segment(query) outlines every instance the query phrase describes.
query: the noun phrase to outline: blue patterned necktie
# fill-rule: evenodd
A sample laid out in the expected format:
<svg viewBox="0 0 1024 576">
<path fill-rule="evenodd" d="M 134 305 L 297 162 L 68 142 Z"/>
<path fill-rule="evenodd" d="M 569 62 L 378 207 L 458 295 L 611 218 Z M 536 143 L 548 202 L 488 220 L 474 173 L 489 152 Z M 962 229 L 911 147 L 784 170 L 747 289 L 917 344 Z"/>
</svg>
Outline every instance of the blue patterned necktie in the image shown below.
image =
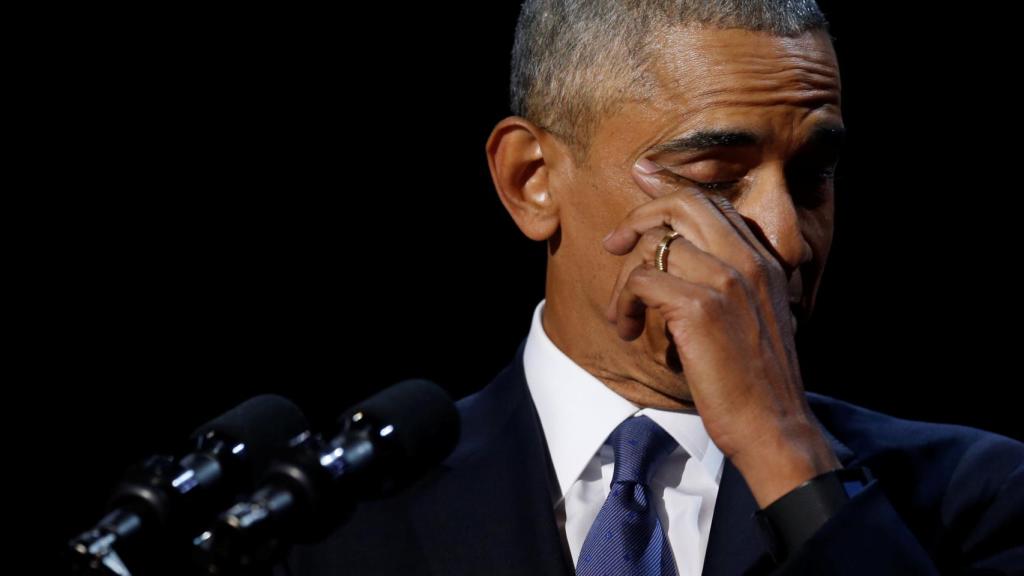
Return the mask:
<svg viewBox="0 0 1024 576">
<path fill-rule="evenodd" d="M 614 469 L 610 492 L 588 533 L 581 549 L 576 572 L 578 576 L 678 576 L 676 563 L 653 504 L 651 491 L 648 483 L 658 463 L 678 446 L 674 439 L 648 416 L 628 417 L 612 432 L 611 441 L 614 451 Z"/>
</svg>

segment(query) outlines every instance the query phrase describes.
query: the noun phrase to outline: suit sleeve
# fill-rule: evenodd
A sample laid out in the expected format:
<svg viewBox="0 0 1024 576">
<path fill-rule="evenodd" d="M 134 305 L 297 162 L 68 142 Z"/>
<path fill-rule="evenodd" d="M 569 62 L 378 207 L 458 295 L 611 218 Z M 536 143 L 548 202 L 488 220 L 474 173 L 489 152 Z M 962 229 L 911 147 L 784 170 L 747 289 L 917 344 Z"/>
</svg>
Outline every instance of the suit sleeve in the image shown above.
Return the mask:
<svg viewBox="0 0 1024 576">
<path fill-rule="evenodd" d="M 950 474 L 943 475 L 935 501 L 915 517 L 915 528 L 924 535 L 920 539 L 894 507 L 882 488 L 883 478 L 874 480 L 842 506 L 820 529 L 773 572 L 773 576 L 792 576 L 809 574 L 854 575 L 915 575 L 958 574 L 973 575 L 1024 574 L 1024 444 L 996 435 L 987 435 L 966 450 Z"/>
</svg>

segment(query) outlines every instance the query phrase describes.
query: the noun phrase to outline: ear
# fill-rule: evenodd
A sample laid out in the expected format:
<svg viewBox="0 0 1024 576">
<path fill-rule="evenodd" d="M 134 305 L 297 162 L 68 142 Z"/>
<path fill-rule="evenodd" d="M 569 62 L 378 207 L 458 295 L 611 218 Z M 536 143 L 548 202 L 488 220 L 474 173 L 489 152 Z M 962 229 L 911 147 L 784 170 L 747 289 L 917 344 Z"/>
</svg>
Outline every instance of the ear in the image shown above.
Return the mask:
<svg viewBox="0 0 1024 576">
<path fill-rule="evenodd" d="M 552 168 L 564 154 L 563 148 L 543 129 L 523 117 L 511 116 L 502 120 L 496 125 L 486 143 L 486 150 L 491 176 L 501 201 L 520 229 L 530 240 L 545 241 L 557 232 L 559 225 L 558 199 L 552 188 Z"/>
</svg>

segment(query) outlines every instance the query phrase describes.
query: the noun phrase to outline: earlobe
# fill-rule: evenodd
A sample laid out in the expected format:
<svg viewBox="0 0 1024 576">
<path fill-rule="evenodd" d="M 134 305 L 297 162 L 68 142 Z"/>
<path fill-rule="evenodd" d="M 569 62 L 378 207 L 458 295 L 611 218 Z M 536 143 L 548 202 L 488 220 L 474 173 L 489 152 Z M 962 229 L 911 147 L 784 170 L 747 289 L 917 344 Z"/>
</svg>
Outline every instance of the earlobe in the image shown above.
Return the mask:
<svg viewBox="0 0 1024 576">
<path fill-rule="evenodd" d="M 486 144 L 486 152 L 493 183 L 501 201 L 520 229 L 527 237 L 539 241 L 547 240 L 559 229 L 558 208 L 552 185 L 550 155 L 556 152 L 544 145 L 545 135 L 543 130 L 525 118 L 512 116 L 500 121 L 493 130 Z"/>
</svg>

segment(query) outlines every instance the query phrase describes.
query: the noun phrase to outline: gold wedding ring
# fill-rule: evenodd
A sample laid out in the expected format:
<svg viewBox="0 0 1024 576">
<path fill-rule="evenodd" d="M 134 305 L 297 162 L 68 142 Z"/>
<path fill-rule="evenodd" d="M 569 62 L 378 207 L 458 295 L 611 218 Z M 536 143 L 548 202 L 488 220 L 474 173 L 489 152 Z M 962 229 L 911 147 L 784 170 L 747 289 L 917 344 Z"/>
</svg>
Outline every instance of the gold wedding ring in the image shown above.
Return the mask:
<svg viewBox="0 0 1024 576">
<path fill-rule="evenodd" d="M 657 248 L 655 261 L 657 269 L 663 272 L 667 272 L 667 259 L 669 251 L 669 244 L 676 238 L 680 236 L 679 232 L 673 230 L 662 239 Z"/>
</svg>

